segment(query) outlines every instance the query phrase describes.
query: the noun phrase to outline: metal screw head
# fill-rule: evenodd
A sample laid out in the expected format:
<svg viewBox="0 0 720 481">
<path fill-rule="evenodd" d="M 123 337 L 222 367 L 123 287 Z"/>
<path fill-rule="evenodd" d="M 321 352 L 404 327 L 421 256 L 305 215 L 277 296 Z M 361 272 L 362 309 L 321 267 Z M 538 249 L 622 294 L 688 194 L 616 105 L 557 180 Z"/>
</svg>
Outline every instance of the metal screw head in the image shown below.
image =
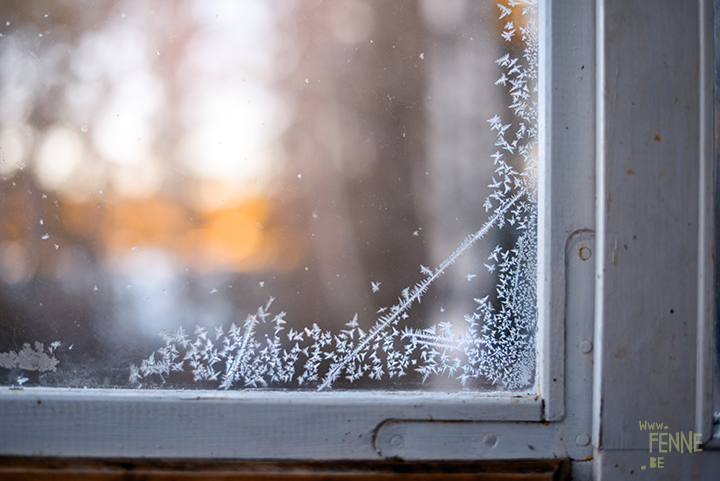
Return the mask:
<svg viewBox="0 0 720 481">
<path fill-rule="evenodd" d="M 396 448 L 402 448 L 404 444 L 404 440 L 402 436 L 398 434 L 395 435 L 390 438 L 390 445 Z"/>
<path fill-rule="evenodd" d="M 577 435 L 575 440 L 577 445 L 580 446 L 586 446 L 590 443 L 591 439 L 589 434 L 585 433 L 580 433 L 582 434 Z"/>
<path fill-rule="evenodd" d="M 498 441 L 497 437 L 493 434 L 487 434 L 483 439 L 484 444 L 488 447 L 492 448 L 496 446 Z"/>
<path fill-rule="evenodd" d="M 592 342 L 586 339 L 586 340 L 581 341 L 578 346 L 579 349 L 581 353 L 585 354 L 589 353 L 592 349 L 593 347 Z"/>
<path fill-rule="evenodd" d="M 578 252 L 579 257 L 584 261 L 587 261 L 592 256 L 592 252 L 590 248 L 586 246 L 581 246 Z"/>
</svg>

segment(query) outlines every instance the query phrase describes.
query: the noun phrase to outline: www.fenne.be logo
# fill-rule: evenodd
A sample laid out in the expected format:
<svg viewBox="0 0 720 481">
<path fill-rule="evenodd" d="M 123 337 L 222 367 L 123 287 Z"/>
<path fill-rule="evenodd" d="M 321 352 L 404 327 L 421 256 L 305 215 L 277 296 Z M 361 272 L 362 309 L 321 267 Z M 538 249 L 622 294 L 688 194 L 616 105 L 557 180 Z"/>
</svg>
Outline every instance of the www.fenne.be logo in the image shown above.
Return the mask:
<svg viewBox="0 0 720 481">
<path fill-rule="evenodd" d="M 683 432 L 679 431 L 673 433 L 668 431 L 669 427 L 663 423 L 650 422 L 646 421 L 639 421 L 639 427 L 641 431 L 648 431 L 650 460 L 649 466 L 645 465 L 641 466 L 642 470 L 658 468 L 665 468 L 665 456 L 659 456 L 659 454 L 680 453 L 692 453 L 701 452 L 702 437 L 702 433 L 695 433 L 692 431 Z"/>
</svg>

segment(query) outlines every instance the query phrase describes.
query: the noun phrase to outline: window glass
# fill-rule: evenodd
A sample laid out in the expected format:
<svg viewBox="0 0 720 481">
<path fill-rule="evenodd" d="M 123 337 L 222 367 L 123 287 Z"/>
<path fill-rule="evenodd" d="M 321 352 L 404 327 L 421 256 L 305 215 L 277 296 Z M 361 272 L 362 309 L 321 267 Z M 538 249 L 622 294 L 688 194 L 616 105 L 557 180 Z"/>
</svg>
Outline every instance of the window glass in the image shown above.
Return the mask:
<svg viewBox="0 0 720 481">
<path fill-rule="evenodd" d="M 533 392 L 535 375 L 536 257 L 537 30 L 536 5 L 531 1 L 409 0 L 386 2 L 364 0 L 180 1 L 103 0 L 68 2 L 4 2 L 0 14 L 0 383 L 19 386 L 425 390 Z"/>
</svg>

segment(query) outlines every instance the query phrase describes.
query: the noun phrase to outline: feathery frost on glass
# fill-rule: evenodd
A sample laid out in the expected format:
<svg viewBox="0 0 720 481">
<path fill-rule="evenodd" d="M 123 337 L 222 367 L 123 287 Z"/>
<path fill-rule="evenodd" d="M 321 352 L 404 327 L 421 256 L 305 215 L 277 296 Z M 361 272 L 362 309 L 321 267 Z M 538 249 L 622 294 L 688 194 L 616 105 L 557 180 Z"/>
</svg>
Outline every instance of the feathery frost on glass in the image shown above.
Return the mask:
<svg viewBox="0 0 720 481">
<path fill-rule="evenodd" d="M 329 390 L 342 389 L 534 392 L 536 365 L 538 0 L 365 2 L 360 0 L 226 4 L 189 0 L 173 3 L 155 2 L 151 16 L 133 0 L 123 0 L 84 10 L 32 2 L 12 8 L 0 27 L 0 144 L 0 383 L 27 386 Z M 472 17 L 474 25 L 463 31 L 461 23 Z"/>
<path fill-rule="evenodd" d="M 535 371 L 536 274 L 537 256 L 537 69 L 538 39 L 536 3 L 509 0 L 506 5 L 498 4 L 501 21 L 511 16 L 514 8 L 522 7 L 522 15 L 532 17 L 517 28 L 512 21 L 506 21 L 500 36 L 509 43 L 516 34 L 522 38 L 523 56 L 504 55 L 495 62 L 504 69 L 495 84 L 508 89 L 512 118 L 506 122 L 498 114 L 487 121 L 496 135 L 497 152 L 491 156 L 495 169 L 490 186 L 493 190 L 483 205 L 490 218 L 479 230 L 465 239 L 454 252 L 435 268 L 419 267 L 425 279 L 403 290 L 394 305 L 382 311 L 375 324 L 366 332 L 359 327 L 357 314 L 337 332 L 320 329 L 317 324 L 298 330 L 284 328 L 286 312 L 271 313 L 273 298 L 238 325 L 232 324 L 226 333 L 219 326 L 213 334 L 200 327 L 191 335 L 181 328 L 161 334 L 167 344 L 137 366 L 131 366 L 130 382 L 137 385 L 154 376 L 163 379 L 176 371 L 190 370 L 195 380 L 217 381 L 218 388 L 308 385 L 319 390 L 329 389 L 341 377 L 352 382 L 364 377 L 376 380 L 404 376 L 410 371 L 420 372 L 424 381 L 433 376 L 445 376 L 458 380 L 465 387 L 471 379 L 487 378 L 497 390 L 531 390 Z M 492 229 L 503 229 L 507 224 L 515 231 L 515 243 L 509 247 L 495 247 L 484 265 L 491 272 L 497 271 L 496 303 L 490 302 L 489 295 L 475 298 L 476 310 L 465 315 L 465 330 L 458 332 L 451 323 L 441 323 L 424 328 L 413 327 L 409 321 L 411 311 L 430 287 L 459 257 Z M 523 162 L 519 168 L 509 164 L 505 157 L 519 155 Z M 261 333 L 258 326 L 269 327 L 269 332 Z M 373 283 L 373 291 L 379 290 L 379 283 Z"/>
</svg>

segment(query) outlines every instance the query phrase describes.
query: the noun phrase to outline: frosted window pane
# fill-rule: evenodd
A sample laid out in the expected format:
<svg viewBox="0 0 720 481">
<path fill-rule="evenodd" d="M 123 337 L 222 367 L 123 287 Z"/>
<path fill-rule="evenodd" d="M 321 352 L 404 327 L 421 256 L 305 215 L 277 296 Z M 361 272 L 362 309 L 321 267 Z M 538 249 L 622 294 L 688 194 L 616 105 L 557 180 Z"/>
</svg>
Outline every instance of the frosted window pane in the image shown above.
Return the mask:
<svg viewBox="0 0 720 481">
<path fill-rule="evenodd" d="M 531 1 L 480 2 L 459 0 L 392 1 L 124 1 L 89 2 L 15 2 L 0 13 L 0 383 L 7 385 L 75 387 L 345 389 L 533 392 L 535 375 L 536 257 L 537 30 L 536 5 Z"/>
</svg>

